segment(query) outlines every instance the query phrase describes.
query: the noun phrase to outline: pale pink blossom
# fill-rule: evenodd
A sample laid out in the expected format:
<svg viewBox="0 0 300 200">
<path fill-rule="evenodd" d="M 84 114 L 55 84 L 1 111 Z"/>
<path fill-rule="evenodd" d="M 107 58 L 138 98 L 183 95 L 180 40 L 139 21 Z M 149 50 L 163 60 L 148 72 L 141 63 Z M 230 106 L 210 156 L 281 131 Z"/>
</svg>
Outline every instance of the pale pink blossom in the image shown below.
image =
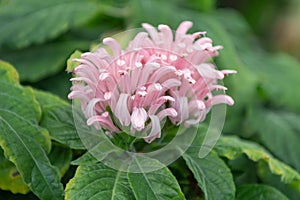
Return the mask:
<svg viewBox="0 0 300 200">
<path fill-rule="evenodd" d="M 87 119 L 87 125 L 93 125 L 98 129 L 104 129 L 112 134 L 124 131 L 132 135 L 139 133 L 148 143 L 161 136 L 162 122 L 167 118 L 175 125 L 181 125 L 189 126 L 203 121 L 213 105 L 224 103 L 230 105 L 234 104 L 233 98 L 224 94 L 220 95 L 213 95 L 212 90 L 226 90 L 227 88 L 218 84 L 218 80 L 222 80 L 227 74 L 237 73 L 233 70 L 219 70 L 210 62 L 211 58 L 218 55 L 218 51 L 223 46 L 213 46 L 211 39 L 205 36 L 205 32 L 197 32 L 193 34 L 187 34 L 188 29 L 192 27 L 192 22 L 186 21 L 180 24 L 174 35 L 170 27 L 163 25 L 158 25 L 158 30 L 149 24 L 141 24 L 147 32 L 139 32 L 124 51 L 114 38 L 104 38 L 103 43 L 111 48 L 112 54 L 108 53 L 104 48 L 100 48 L 93 52 L 83 53 L 80 59 L 74 59 L 81 64 L 74 69 L 75 78 L 70 79 L 73 83 L 69 99 L 80 99 L 82 109 Z"/>
</svg>

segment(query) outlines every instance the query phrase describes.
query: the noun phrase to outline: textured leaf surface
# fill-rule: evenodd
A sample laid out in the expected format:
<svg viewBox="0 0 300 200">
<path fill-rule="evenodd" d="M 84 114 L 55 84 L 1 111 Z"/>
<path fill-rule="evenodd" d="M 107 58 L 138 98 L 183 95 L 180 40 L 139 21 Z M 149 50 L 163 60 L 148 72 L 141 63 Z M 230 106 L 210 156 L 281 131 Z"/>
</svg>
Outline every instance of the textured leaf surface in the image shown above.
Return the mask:
<svg viewBox="0 0 300 200">
<path fill-rule="evenodd" d="M 72 162 L 73 165 L 88 165 L 96 163 L 106 158 L 109 154 L 113 152 L 117 152 L 119 150 L 115 149 L 115 148 L 114 144 L 111 143 L 109 139 L 105 138 L 104 134 L 101 138 L 101 136 L 97 137 L 93 137 L 93 138 L 95 141 L 99 141 L 99 143 L 91 145 L 94 147 L 90 148 L 89 147 L 91 146 L 87 146 L 88 150 L 89 148 L 88 152 L 87 152 Z"/>
<path fill-rule="evenodd" d="M 131 164 L 130 169 L 134 169 L 134 171 L 144 171 L 140 166 L 145 166 L 157 168 L 162 167 L 161 169 L 155 171 L 143 173 L 128 173 L 129 182 L 132 189 L 137 200 L 138 199 L 164 200 L 173 199 L 185 199 L 183 194 L 176 179 L 169 170 L 158 161 L 151 159 L 141 158 L 137 157 Z"/>
<path fill-rule="evenodd" d="M 195 148 L 191 147 L 183 156 L 189 168 L 193 173 L 195 178 L 197 181 L 199 186 L 205 194 L 205 199 L 210 200 L 216 200 L 218 199 L 223 200 L 230 199 L 234 199 L 235 193 L 235 188 L 232 175 L 229 169 L 226 165 L 223 160 L 218 157 L 214 152 L 212 152 L 204 158 L 199 158 L 198 154 L 200 148 Z"/>
<path fill-rule="evenodd" d="M 41 116 L 40 108 L 30 88 L 24 88 L 16 84 L 0 81 L 1 86 L 0 89 L 0 145 L 4 151 L 4 155 L 12 162 L 14 163 L 25 182 L 36 195 L 43 199 L 63 199 L 63 191 L 58 172 L 50 163 L 45 152 L 50 150 L 50 140 L 49 133 L 44 129 L 38 126 L 38 121 Z M 4 74 L 4 80 L 6 79 Z"/>
<path fill-rule="evenodd" d="M 70 0 L 57 0 L 45 1 L 27 0 L 25 4 L 23 0 L 11 0 L 0 7 L 0 46 L 18 47 L 18 48 L 27 46 L 33 43 L 40 43 L 48 39 L 53 38 L 69 29 L 71 27 L 76 26 L 85 22 L 96 14 L 97 10 L 97 5 L 92 1 Z"/>
<path fill-rule="evenodd" d="M 0 91 L 0 96 L 1 100 L 0 105 L 0 110 L 2 125 L 7 127 L 9 129 L 17 131 L 14 139 L 18 139 L 19 135 L 20 134 L 28 139 L 32 138 L 33 142 L 37 142 L 46 152 L 49 152 L 51 147 L 51 143 L 48 131 L 38 126 L 38 121 L 41 116 L 41 111 L 39 106 L 34 96 L 33 92 L 31 88 L 26 88 L 19 86 L 21 85 L 7 83 L 2 81 L 0 76 L 0 82 L 1 86 Z M 9 137 L 4 139 L 10 139 Z M 17 145 L 12 143 L 11 145 Z"/>
<path fill-rule="evenodd" d="M 126 173 L 112 169 L 108 167 L 101 163 L 95 163 L 97 164 L 79 166 L 73 179 L 67 184 L 65 192 L 66 192 L 66 200 L 71 200 L 75 199 L 80 200 L 94 199 L 109 200 L 120 200 L 135 199 L 129 185 Z"/>
<path fill-rule="evenodd" d="M 13 67 L 13 66 L 8 63 L 4 61 L 0 60 L 0 76 L 2 81 L 4 81 L 4 80 L 8 82 L 17 83 L 19 82 L 19 76 L 17 72 Z"/>
<path fill-rule="evenodd" d="M 232 160 L 243 154 L 246 154 L 248 158 L 256 162 L 261 160 L 267 163 L 272 173 L 281 176 L 281 180 L 286 183 L 290 183 L 294 181 L 300 181 L 300 175 L 294 170 L 292 168 L 276 159 L 262 147 L 255 143 L 247 141 L 244 141 L 236 137 L 232 136 L 222 136 L 219 140 L 216 146 L 215 145 L 215 149 L 220 156 L 224 156 Z"/>
<path fill-rule="evenodd" d="M 41 121 L 41 125 L 49 130 L 52 139 L 57 141 L 70 147 L 76 149 L 82 149 L 84 148 L 80 139 L 77 133 L 76 127 L 75 123 L 73 119 L 72 106 L 58 97 L 49 93 L 36 90 L 34 90 L 36 97 L 42 108 L 43 114 Z"/>
<path fill-rule="evenodd" d="M 299 200 L 300 198 L 300 184 L 296 182 L 291 184 L 285 184 L 281 181 L 280 180 L 280 176 L 272 174 L 269 169 L 267 164 L 262 162 L 259 162 L 256 168 L 257 168 L 257 173 L 259 177 L 263 184 L 266 184 L 271 186 L 277 189 L 287 196 L 289 199 L 294 200 Z M 300 181 L 300 180 L 298 181 L 299 183 Z"/>
<path fill-rule="evenodd" d="M 69 168 L 71 162 L 72 156 L 72 152 L 70 148 L 64 147 L 57 145 L 53 144 L 52 147 L 51 151 L 48 155 L 50 161 L 52 165 L 56 166 L 59 170 L 62 178 Z"/>
<path fill-rule="evenodd" d="M 300 150 L 299 145 L 300 137 L 298 129 L 300 128 L 299 124 L 300 116 L 292 113 L 281 111 L 274 111 L 263 109 L 259 110 L 254 108 L 249 114 L 248 118 L 247 125 L 250 131 L 257 133 L 260 140 L 271 152 L 281 160 L 292 166 L 300 172 Z"/>
<path fill-rule="evenodd" d="M 237 188 L 237 195 L 236 200 L 254 200 L 252 199 L 259 200 L 265 200 L 269 199 L 276 200 L 288 200 L 288 198 L 279 191 L 272 187 L 271 186 L 254 184 L 250 184 L 248 185 L 244 185 Z"/>
<path fill-rule="evenodd" d="M 29 190 L 28 186 L 26 185 L 17 169 L 16 168 L 14 164 L 4 157 L 4 153 L 2 149 L 0 147 L 0 178 L 1 176 L 0 183 L 0 189 L 5 190 L 9 190 L 13 193 L 20 193 L 25 194 L 30 191 Z"/>
</svg>

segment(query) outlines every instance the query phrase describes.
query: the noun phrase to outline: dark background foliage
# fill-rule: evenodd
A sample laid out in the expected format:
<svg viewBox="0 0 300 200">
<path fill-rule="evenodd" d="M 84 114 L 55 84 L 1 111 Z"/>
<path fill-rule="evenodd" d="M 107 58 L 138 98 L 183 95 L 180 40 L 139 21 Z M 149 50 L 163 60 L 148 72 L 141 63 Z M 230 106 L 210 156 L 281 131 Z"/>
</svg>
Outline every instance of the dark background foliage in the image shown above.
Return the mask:
<svg viewBox="0 0 300 200">
<path fill-rule="evenodd" d="M 215 44 L 223 45 L 224 49 L 215 61 L 218 67 L 222 69 L 237 69 L 237 75 L 226 78 L 225 85 L 229 88 L 228 92 L 235 100 L 235 105 L 227 109 L 227 118 L 224 129 L 223 135 L 234 135 L 249 141 L 253 141 L 261 145 L 275 157 L 300 172 L 300 90 L 300 2 L 296 0 L 190 0 L 173 0 L 169 1 L 147 0 L 86 0 L 52 0 L 48 1 L 28 0 L 0 0 L 0 59 L 11 63 L 18 71 L 22 85 L 26 85 L 52 93 L 67 101 L 67 96 L 71 84 L 69 80 L 72 75 L 65 72 L 67 59 L 76 50 L 87 51 L 93 46 L 97 45 L 105 36 L 112 35 L 127 29 L 139 27 L 142 22 L 147 22 L 155 25 L 163 23 L 170 25 L 174 30 L 182 20 L 191 20 L 194 24 L 192 30 L 207 31 L 207 35 L 212 38 Z M 251 195 L 246 195 L 249 187 L 254 191 L 259 191 L 255 184 L 263 184 L 271 186 L 291 199 L 300 199 L 299 184 L 295 187 L 281 182 L 279 176 L 272 174 L 264 162 L 254 162 L 246 156 L 238 156 L 235 160 L 224 159 L 233 174 L 235 184 L 237 188 L 237 199 L 251 199 Z M 191 172 L 187 169 L 178 167 L 183 160 L 179 160 L 170 167 L 187 197 L 191 199 L 204 199 L 203 193 L 197 186 L 197 181 L 191 176 Z M 25 195 L 16 195 L 0 189 L 0 199 L 36 199 L 32 193 Z M 74 174 L 75 167 L 71 167 L 62 179 L 65 185 Z M 81 154 L 80 150 L 73 152 L 73 158 Z"/>
</svg>

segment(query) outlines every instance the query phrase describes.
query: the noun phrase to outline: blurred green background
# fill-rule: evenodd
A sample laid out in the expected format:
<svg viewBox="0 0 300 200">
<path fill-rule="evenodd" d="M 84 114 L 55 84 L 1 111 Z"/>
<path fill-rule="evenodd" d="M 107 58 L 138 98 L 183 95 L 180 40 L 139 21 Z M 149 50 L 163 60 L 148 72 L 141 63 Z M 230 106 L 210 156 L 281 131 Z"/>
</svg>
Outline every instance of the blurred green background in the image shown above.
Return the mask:
<svg viewBox="0 0 300 200">
<path fill-rule="evenodd" d="M 207 36 L 212 38 L 215 45 L 225 46 L 215 61 L 219 69 L 236 69 L 239 74 L 226 78 L 225 85 L 229 88 L 228 93 L 234 97 L 236 104 L 228 109 L 227 118 L 223 134 L 237 135 L 246 139 L 255 141 L 261 144 L 270 151 L 273 155 L 291 166 L 299 172 L 300 168 L 300 62 L 300 0 L 292 0 L 172 0 L 168 1 L 150 0 L 84 0 L 0 0 L 0 59 L 10 62 L 18 70 L 22 84 L 31 86 L 57 94 L 62 98 L 66 100 L 71 84 L 69 80 L 72 75 L 65 72 L 67 58 L 76 50 L 88 51 L 92 45 L 99 43 L 103 37 L 114 34 L 130 28 L 138 28 L 143 21 L 155 25 L 166 24 L 175 29 L 182 20 L 192 20 L 194 24 L 192 31 L 207 31 Z M 229 163 L 235 175 L 235 181 L 238 186 L 244 183 L 264 183 L 269 184 L 277 188 L 292 199 L 300 199 L 294 187 L 282 184 L 277 176 L 271 175 L 264 165 L 255 165 L 244 157 Z M 249 169 L 253 165 L 257 170 Z"/>
<path fill-rule="evenodd" d="M 88 51 L 92 43 L 98 44 L 101 38 L 120 32 L 126 29 L 140 27 L 140 22 L 146 22 L 154 24 L 165 23 L 175 28 L 183 20 L 190 20 L 194 22 L 193 30 L 208 30 L 208 36 L 215 40 L 215 44 L 228 45 L 238 54 L 247 51 L 254 53 L 262 52 L 259 57 L 265 57 L 264 53 L 273 55 L 279 52 L 285 52 L 299 59 L 300 55 L 300 3 L 296 0 L 245 0 L 241 1 L 235 0 L 173 0 L 164 2 L 145 0 L 116 0 L 112 1 L 104 0 L 89 0 L 85 1 L 73 0 L 52 0 L 45 2 L 37 0 L 0 0 L 0 58 L 13 64 L 19 72 L 23 83 L 54 92 L 65 99 L 70 83 L 66 81 L 69 77 L 64 71 L 67 59 L 74 50 Z M 232 61 L 232 65 L 220 66 L 221 68 L 232 67 L 240 68 Z M 246 62 L 239 54 L 231 57 L 239 57 L 239 61 Z M 255 57 L 252 62 L 259 60 Z"/>
</svg>

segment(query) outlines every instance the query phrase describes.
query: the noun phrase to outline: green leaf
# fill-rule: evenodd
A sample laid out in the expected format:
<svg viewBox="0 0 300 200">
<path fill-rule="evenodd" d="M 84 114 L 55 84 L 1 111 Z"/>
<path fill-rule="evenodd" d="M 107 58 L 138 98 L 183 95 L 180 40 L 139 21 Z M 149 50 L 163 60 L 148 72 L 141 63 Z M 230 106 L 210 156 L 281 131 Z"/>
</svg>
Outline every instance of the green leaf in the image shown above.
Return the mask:
<svg viewBox="0 0 300 200">
<path fill-rule="evenodd" d="M 1 58 L 10 62 L 14 65 L 20 74 L 21 81 L 26 81 L 35 82 L 54 74 L 58 72 L 64 68 L 67 57 L 76 49 L 88 49 L 89 45 L 89 42 L 84 41 L 64 40 L 62 41 L 52 42 L 36 46 L 33 46 L 19 50 L 0 50 Z"/>
<path fill-rule="evenodd" d="M 199 158 L 198 154 L 200 148 L 191 147 L 183 156 L 183 157 L 187 164 L 190 170 L 193 172 L 194 176 L 198 182 L 199 187 L 200 187 L 205 195 L 205 199 L 209 200 L 212 199 L 220 199 L 224 200 L 229 199 L 234 199 L 235 193 L 235 188 L 232 175 L 229 169 L 226 165 L 222 159 L 220 159 L 213 151 L 204 158 Z"/>
<path fill-rule="evenodd" d="M 16 168 L 14 164 L 4 157 L 4 153 L 2 149 L 0 147 L 0 178 L 1 176 L 0 183 L 0 189 L 5 190 L 9 190 L 13 193 L 18 193 L 25 194 L 29 192 L 29 188 L 28 187 L 24 182 L 20 174 Z"/>
<path fill-rule="evenodd" d="M 265 109 L 252 109 L 249 113 L 247 122 L 248 130 L 257 133 L 260 140 L 272 153 L 280 159 L 284 161 L 295 168 L 300 172 L 300 149 L 298 148 L 299 144 L 300 136 L 297 127 L 299 130 L 299 125 L 300 116 L 288 112 L 278 111 L 273 111 Z M 298 124 L 294 123 L 298 120 Z"/>
<path fill-rule="evenodd" d="M 1 80 L 0 97 L 2 99 L 0 103 L 0 145 L 4 151 L 5 157 L 15 164 L 24 181 L 35 194 L 42 199 L 63 199 L 63 189 L 57 169 L 51 165 L 46 154 L 50 150 L 51 144 L 49 133 L 44 129 L 38 126 L 38 122 L 41 116 L 41 111 L 31 88 L 24 88 L 19 85 L 7 83 Z"/>
<path fill-rule="evenodd" d="M 3 99 L 0 103 L 0 115 L 3 126 L 8 126 L 11 132 L 13 128 L 16 133 L 16 138 L 20 133 L 25 137 L 32 138 L 33 141 L 37 143 L 47 152 L 49 152 L 51 147 L 51 141 L 47 130 L 39 127 L 38 122 L 41 117 L 41 111 L 39 106 L 34 96 L 33 92 L 31 88 L 24 88 L 19 85 L 14 84 L 10 84 L 2 81 L 0 76 L 0 82 L 1 86 L 0 91 L 0 98 Z M 10 138 L 1 138 L 3 140 Z M 1 134 L 9 134 L 4 132 Z M 17 145 L 15 144 L 9 144 L 12 145 Z"/>
<path fill-rule="evenodd" d="M 80 200 L 90 199 L 113 200 L 120 200 L 135 199 L 129 185 L 126 172 L 117 171 L 108 167 L 101 163 L 95 163 L 97 164 L 79 166 L 76 171 L 75 175 L 70 181 L 67 185 L 65 190 L 66 196 L 65 200 L 71 200 L 75 199 Z"/>
<path fill-rule="evenodd" d="M 69 0 L 60 0 L 42 1 L 30 0 L 26 1 L 26 5 L 22 0 L 11 0 L 0 7 L 0 46 L 7 46 L 20 48 L 25 47 L 31 44 L 38 44 L 55 37 L 66 31 L 71 27 L 77 26 L 86 22 L 94 16 L 97 12 L 97 4 L 93 1 Z"/>
<path fill-rule="evenodd" d="M 185 161 L 188 167 L 193 173 L 194 177 L 197 181 L 199 186 L 204 194 L 205 199 L 234 199 L 235 193 L 235 186 L 233 181 L 233 177 L 230 170 L 221 158 L 213 151 L 210 152 L 203 158 L 199 156 L 200 151 L 204 146 L 203 142 L 207 134 L 208 128 L 206 123 L 201 123 L 198 127 L 197 133 L 192 143 L 187 150 L 183 153 L 182 157 Z"/>
<path fill-rule="evenodd" d="M 106 158 L 109 154 L 114 152 L 114 153 L 118 152 L 118 148 L 117 150 L 112 142 L 107 138 L 104 138 L 107 136 L 102 135 L 101 137 L 101 135 L 97 137 L 91 137 L 97 141 L 98 139 L 99 143 L 93 145 L 92 149 L 88 147 L 89 150 L 80 157 L 73 161 L 72 162 L 73 165 L 88 165 L 96 163 Z"/>
<path fill-rule="evenodd" d="M 88 165 L 93 164 L 98 162 L 100 161 L 91 154 L 92 153 L 87 152 L 83 154 L 83 155 L 76 159 L 71 162 L 72 165 Z"/>
<path fill-rule="evenodd" d="M 4 122 L 12 129 L 8 132 L 14 131 L 13 128 L 19 132 L 24 131 L 23 135 L 24 138 L 26 131 L 28 136 L 33 138 L 31 142 L 39 143 L 39 148 L 43 147 L 46 151 L 50 151 L 51 144 L 49 135 L 47 131 L 38 127 L 37 122 L 40 118 L 41 113 L 39 106 L 34 98 L 32 90 L 29 88 L 22 88 L 18 84 L 18 74 L 12 66 L 2 61 L 0 63 L 0 81 L 4 87 L 1 87 L 1 95 L 3 100 L 0 104 L 0 110 L 1 126 Z M 21 193 L 25 194 L 29 191 L 28 186 L 24 182 L 18 170 L 13 163 L 4 157 L 2 149 L 0 147 L 1 165 L 4 174 L 1 175 L 1 188 L 10 190 L 14 193 Z M 7 138 L 3 138 L 3 134 L 8 130 L 2 130 L 0 138 L 0 146 L 2 146 L 7 153 L 15 145 L 9 145 L 6 149 Z M 14 155 L 8 155 L 10 160 L 20 165 L 18 158 L 14 158 Z M 22 158 L 22 149 L 15 148 L 18 152 L 15 154 L 21 154 Z M 22 123 L 16 123 L 21 119 Z M 9 115 L 13 115 L 11 119 Z M 22 110 L 22 107 L 27 108 Z M 26 128 L 22 127 L 24 124 Z M 19 134 L 16 131 L 15 134 Z M 24 173 L 30 173 L 29 171 Z M 10 83 L 15 85 L 8 84 Z"/>
<path fill-rule="evenodd" d="M 74 149 L 84 149 L 84 147 L 77 132 L 75 123 L 73 117 L 73 107 L 65 101 L 56 96 L 46 92 L 34 90 L 36 97 L 42 108 L 43 114 L 42 118 L 40 122 L 41 126 L 49 130 L 52 139 L 58 142 L 68 146 Z"/>
<path fill-rule="evenodd" d="M 158 170 L 145 173 L 128 173 L 129 182 L 132 189 L 137 200 L 138 199 L 151 199 L 155 200 L 178 199 L 185 199 L 185 198 L 176 179 L 170 171 L 163 164 L 156 160 L 152 159 L 148 159 L 141 157 L 136 157 L 131 164 L 130 167 L 134 171 L 143 171 L 142 166 L 149 166 L 149 168 L 162 168 Z"/>
<path fill-rule="evenodd" d="M 56 166 L 59 170 L 62 178 L 69 168 L 72 158 L 72 152 L 70 148 L 68 148 L 53 144 L 52 147 L 51 151 L 48 155 L 50 161 L 52 165 Z"/>
<path fill-rule="evenodd" d="M 40 91 L 42 90 L 36 90 L 35 88 L 34 93 L 39 104 L 43 107 L 49 107 L 58 105 L 69 106 L 70 106 L 70 104 L 64 100 L 63 100 L 57 96 L 52 94 L 48 92 Z"/>
<path fill-rule="evenodd" d="M 257 172 L 258 175 L 260 180 L 263 183 L 271 186 L 274 187 L 279 190 L 284 194 L 287 195 L 288 198 L 292 200 L 299 200 L 300 198 L 300 185 L 299 183 L 297 187 L 297 182 L 292 184 L 285 184 L 280 181 L 280 176 L 272 174 L 269 169 L 266 163 L 261 162 L 260 161 L 256 167 L 258 169 Z"/>
<path fill-rule="evenodd" d="M 259 200 L 265 200 L 269 199 L 276 200 L 288 200 L 288 198 L 279 191 L 274 188 L 270 186 L 265 185 L 253 184 L 246 184 L 248 185 L 243 185 L 237 188 L 237 195 L 236 200 L 254 200 L 252 199 Z"/>
<path fill-rule="evenodd" d="M 13 66 L 8 63 L 4 61 L 1 61 L 0 59 L 0 75 L 1 79 L 12 83 L 19 83 L 19 76 L 17 72 Z"/>
<path fill-rule="evenodd" d="M 228 160 L 227 163 L 228 167 L 230 168 L 234 178 L 235 185 L 238 186 L 243 184 L 254 183 L 255 183 L 261 180 L 257 177 L 257 171 L 255 170 L 257 166 L 257 163 L 253 162 L 254 161 L 248 159 L 247 156 L 243 155 L 244 156 L 239 156 L 237 159 L 233 160 Z"/>
<path fill-rule="evenodd" d="M 25 194 L 29 192 L 30 191 L 28 187 L 23 180 L 20 173 L 18 171 L 14 164 L 4 157 L 3 151 L 0 147 L 0 178 L 1 176 L 0 183 L 0 189 L 5 190 L 9 190 L 13 193 L 18 193 Z M 70 149 L 62 147 L 55 145 L 53 145 L 50 153 L 48 156 L 52 164 L 57 167 L 60 171 L 61 176 L 63 176 L 69 168 L 72 156 L 72 153 Z"/>
<path fill-rule="evenodd" d="M 78 58 L 80 58 L 82 53 L 83 52 L 81 52 L 77 50 L 69 57 L 69 59 L 67 61 L 67 67 L 66 71 L 68 72 L 72 72 L 74 69 L 74 68 L 78 66 L 80 64 L 77 62 L 73 61 L 73 59 Z"/>
<path fill-rule="evenodd" d="M 256 143 L 242 140 L 234 136 L 222 136 L 219 140 L 215 148 L 218 154 L 232 160 L 243 154 L 244 154 L 250 159 L 256 162 L 261 160 L 267 163 L 272 173 L 281 176 L 281 180 L 285 183 L 291 183 L 295 181 L 300 181 L 300 175 L 294 170 L 292 168 L 276 159 L 262 147 Z"/>
</svg>

